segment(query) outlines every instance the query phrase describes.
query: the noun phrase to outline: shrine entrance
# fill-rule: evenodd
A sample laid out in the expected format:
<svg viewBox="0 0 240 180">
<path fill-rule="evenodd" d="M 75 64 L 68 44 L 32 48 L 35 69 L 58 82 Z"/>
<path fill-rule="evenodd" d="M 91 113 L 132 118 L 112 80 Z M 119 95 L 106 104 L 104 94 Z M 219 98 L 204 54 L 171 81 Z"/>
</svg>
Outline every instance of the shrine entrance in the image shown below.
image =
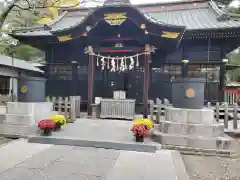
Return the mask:
<svg viewBox="0 0 240 180">
<path fill-rule="evenodd" d="M 89 63 L 94 62 L 93 66 L 94 76 L 94 83 L 95 85 L 93 91 L 94 97 L 113 98 L 113 91 L 126 91 L 126 98 L 131 99 L 135 99 L 137 104 L 143 104 L 143 100 L 144 86 L 147 86 L 144 83 L 144 65 L 146 60 L 148 53 L 150 56 L 150 52 L 146 52 L 149 50 L 144 47 L 138 48 L 139 52 L 131 52 L 131 49 L 129 50 L 130 52 L 126 53 L 126 49 L 122 52 L 118 52 L 116 53 L 111 49 L 104 48 L 104 52 L 99 52 L 95 53 L 94 48 L 90 47 L 91 55 L 89 53 L 89 58 L 94 60 Z M 149 44 L 145 47 L 150 48 Z M 91 84 L 88 88 L 91 89 Z M 88 75 L 91 76 L 91 74 Z"/>
<path fill-rule="evenodd" d="M 72 29 L 70 27 L 71 38 L 79 37 L 83 40 L 80 43 L 84 44 L 84 52 L 87 56 L 88 60 L 83 62 L 88 64 L 87 78 L 88 84 L 87 92 L 88 110 L 89 116 L 91 113 L 91 106 L 93 103 L 95 97 L 113 98 L 113 91 L 118 90 L 126 91 L 127 98 L 131 99 L 135 99 L 137 104 L 143 104 L 143 113 L 146 118 L 148 114 L 148 110 L 150 78 L 152 62 L 152 54 L 156 51 L 164 52 L 164 54 L 174 50 L 179 45 L 186 27 L 171 26 L 147 18 L 149 17 L 132 6 L 114 6 L 110 8 L 104 6 L 95 9 L 84 21 L 84 22 Z M 77 79 L 76 77 L 72 79 L 73 87 Z M 68 36 L 63 36 L 62 38 L 68 38 Z M 161 61 L 161 59 L 156 60 Z"/>
<path fill-rule="evenodd" d="M 99 66 L 95 66 L 95 84 L 99 83 L 98 82 L 98 79 L 101 79 L 101 84 L 96 85 L 94 89 L 94 93 L 95 97 L 99 95 L 100 97 L 107 98 L 113 98 L 113 92 L 116 91 L 125 91 L 126 93 L 126 98 L 131 99 L 136 99 L 136 103 L 138 104 L 143 103 L 143 87 L 144 83 L 143 81 L 144 73 L 144 69 L 143 65 L 138 62 L 144 61 L 144 57 L 139 56 L 138 59 L 137 59 L 133 57 L 133 65 L 132 70 L 127 63 L 128 59 L 126 59 L 126 65 L 124 64 L 125 62 L 120 62 L 122 61 L 120 58 L 118 63 L 117 61 L 119 60 L 115 60 L 116 66 L 116 70 L 111 69 L 112 64 L 110 62 L 110 65 L 106 65 L 106 69 L 103 69 L 101 63 L 99 63 Z M 99 89 L 100 85 L 102 87 L 100 92 L 99 93 Z M 125 66 L 121 68 L 121 63 Z"/>
</svg>

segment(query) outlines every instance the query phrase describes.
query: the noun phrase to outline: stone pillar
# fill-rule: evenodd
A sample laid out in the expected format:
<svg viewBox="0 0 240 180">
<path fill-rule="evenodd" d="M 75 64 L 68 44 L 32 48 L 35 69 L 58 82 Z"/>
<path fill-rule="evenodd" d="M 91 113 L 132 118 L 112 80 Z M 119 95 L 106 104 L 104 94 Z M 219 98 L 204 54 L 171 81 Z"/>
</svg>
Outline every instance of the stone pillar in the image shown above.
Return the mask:
<svg viewBox="0 0 240 180">
<path fill-rule="evenodd" d="M 14 78 L 10 78 L 9 81 L 10 82 L 9 87 L 10 85 L 9 89 L 9 93 L 12 98 L 12 94 L 13 95 L 13 99 L 15 102 L 18 98 L 17 99 L 18 91 L 18 84 L 17 80 L 18 82 L 17 78 L 13 77 Z M 12 92 L 13 90 L 13 94 Z"/>
<path fill-rule="evenodd" d="M 93 103 L 94 88 L 94 84 L 95 78 L 94 79 L 95 69 L 94 58 L 92 54 L 89 54 L 88 72 L 88 109 L 87 107 L 88 116 L 91 116 L 92 112 L 91 107 Z"/>
</svg>

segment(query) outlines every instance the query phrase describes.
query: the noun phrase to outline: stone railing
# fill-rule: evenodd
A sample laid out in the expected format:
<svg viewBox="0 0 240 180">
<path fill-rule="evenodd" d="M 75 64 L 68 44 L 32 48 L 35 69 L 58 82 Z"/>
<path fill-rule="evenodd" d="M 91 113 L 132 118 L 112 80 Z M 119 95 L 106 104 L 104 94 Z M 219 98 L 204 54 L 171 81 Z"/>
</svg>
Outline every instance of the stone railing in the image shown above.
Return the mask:
<svg viewBox="0 0 240 180">
<path fill-rule="evenodd" d="M 56 112 L 57 110 L 59 114 L 62 114 L 69 119 L 70 119 L 75 122 L 76 118 L 80 118 L 80 109 L 81 97 L 79 96 L 71 96 L 69 97 L 57 97 L 59 98 L 53 97 L 47 97 L 46 100 L 48 102 L 52 102 L 53 104 L 53 108 Z"/>
</svg>

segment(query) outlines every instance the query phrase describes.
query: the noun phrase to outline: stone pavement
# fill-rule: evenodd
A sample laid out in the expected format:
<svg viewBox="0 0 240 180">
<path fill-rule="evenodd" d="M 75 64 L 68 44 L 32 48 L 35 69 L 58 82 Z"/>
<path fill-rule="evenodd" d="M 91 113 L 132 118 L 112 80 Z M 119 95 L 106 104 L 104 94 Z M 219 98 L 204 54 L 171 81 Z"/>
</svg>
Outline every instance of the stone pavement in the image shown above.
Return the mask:
<svg viewBox="0 0 240 180">
<path fill-rule="evenodd" d="M 167 180 L 189 180 L 185 172 L 185 168 L 183 165 L 178 152 L 166 150 L 157 151 L 156 153 L 136 152 L 97 148 L 92 148 L 68 146 L 54 146 L 25 143 L 22 139 L 21 141 L 4 146 L 5 147 L 9 146 L 16 150 L 7 152 L 0 147 L 0 154 L 1 156 L 3 151 L 10 159 L 5 158 L 3 161 L 1 158 L 1 166 L 5 164 L 9 164 L 8 169 L 0 169 L 0 180 L 160 180 L 158 179 Z M 9 157 L 14 156 L 14 159 Z M 30 154 L 27 157 L 26 154 Z"/>
<path fill-rule="evenodd" d="M 13 141 L 6 144 L 2 144 L 0 147 L 0 172 L 2 172 L 13 166 L 18 163 L 20 163 L 26 159 L 31 157 L 36 154 L 50 147 L 52 147 L 52 145 L 33 144 L 28 143 L 27 140 L 21 139 L 19 140 Z M 1 177 L 0 180 L 2 180 Z"/>
<path fill-rule="evenodd" d="M 152 152 L 156 151 L 156 149 L 160 148 L 160 145 L 151 141 L 150 139 L 146 138 L 144 143 L 136 143 L 133 135 L 130 130 L 132 126 L 132 122 L 128 121 L 114 120 L 96 120 L 81 118 L 74 123 L 65 125 L 61 131 L 57 132 L 53 132 L 52 136 L 47 137 L 38 135 L 33 136 L 29 136 L 29 142 L 36 143 L 50 144 L 61 145 L 68 145 L 81 146 L 94 147 L 109 148 L 123 150 L 132 150 L 137 151 Z"/>
<path fill-rule="evenodd" d="M 72 123 L 65 125 L 62 131 L 56 132 L 53 133 L 53 136 L 66 137 L 71 137 L 76 138 L 81 137 L 81 139 L 96 140 L 118 141 L 132 142 L 134 138 L 133 137 L 132 133 L 130 130 L 132 126 L 132 122 L 130 121 L 116 120 L 95 120 L 83 118 L 79 119 L 77 119 L 75 123 Z"/>
</svg>

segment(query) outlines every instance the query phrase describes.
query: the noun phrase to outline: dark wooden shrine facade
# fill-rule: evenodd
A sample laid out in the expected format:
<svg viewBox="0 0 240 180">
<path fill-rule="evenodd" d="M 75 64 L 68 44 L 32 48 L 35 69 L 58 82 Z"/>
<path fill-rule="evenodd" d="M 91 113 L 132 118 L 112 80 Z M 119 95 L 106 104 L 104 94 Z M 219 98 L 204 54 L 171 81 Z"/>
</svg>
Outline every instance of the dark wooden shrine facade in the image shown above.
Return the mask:
<svg viewBox="0 0 240 180">
<path fill-rule="evenodd" d="M 136 99 L 138 104 L 144 103 L 147 99 L 164 98 L 171 100 L 171 80 L 176 77 L 181 75 L 182 60 L 189 60 L 189 76 L 196 77 L 204 77 L 206 80 L 205 99 L 208 101 L 218 101 L 222 90 L 224 86 L 225 76 L 225 63 L 223 60 L 227 54 L 239 46 L 240 38 L 240 23 L 237 19 L 227 18 L 220 18 L 223 16 L 215 6 L 213 1 L 199 0 L 188 2 L 186 1 L 178 3 L 134 6 L 127 2 L 122 1 L 120 2 L 108 0 L 103 6 L 91 10 L 83 9 L 64 9 L 61 17 L 56 22 L 40 27 L 16 31 L 10 35 L 25 43 L 30 44 L 46 52 L 46 73 L 48 77 L 46 92 L 48 96 L 60 96 L 81 95 L 83 102 L 92 103 L 94 97 L 113 97 L 113 90 L 125 90 L 127 93 L 127 98 Z M 132 70 L 126 70 L 123 72 L 112 72 L 107 69 L 101 70 L 101 67 L 97 67 L 97 60 L 95 56 L 90 53 L 86 53 L 86 47 L 91 46 L 95 54 L 100 54 L 104 56 L 119 57 L 129 56 L 139 54 L 145 52 L 145 45 L 152 47 L 152 51 L 146 55 L 139 56 L 139 66 L 135 66 Z M 148 92 L 146 92 L 146 84 L 149 85 Z"/>
</svg>

